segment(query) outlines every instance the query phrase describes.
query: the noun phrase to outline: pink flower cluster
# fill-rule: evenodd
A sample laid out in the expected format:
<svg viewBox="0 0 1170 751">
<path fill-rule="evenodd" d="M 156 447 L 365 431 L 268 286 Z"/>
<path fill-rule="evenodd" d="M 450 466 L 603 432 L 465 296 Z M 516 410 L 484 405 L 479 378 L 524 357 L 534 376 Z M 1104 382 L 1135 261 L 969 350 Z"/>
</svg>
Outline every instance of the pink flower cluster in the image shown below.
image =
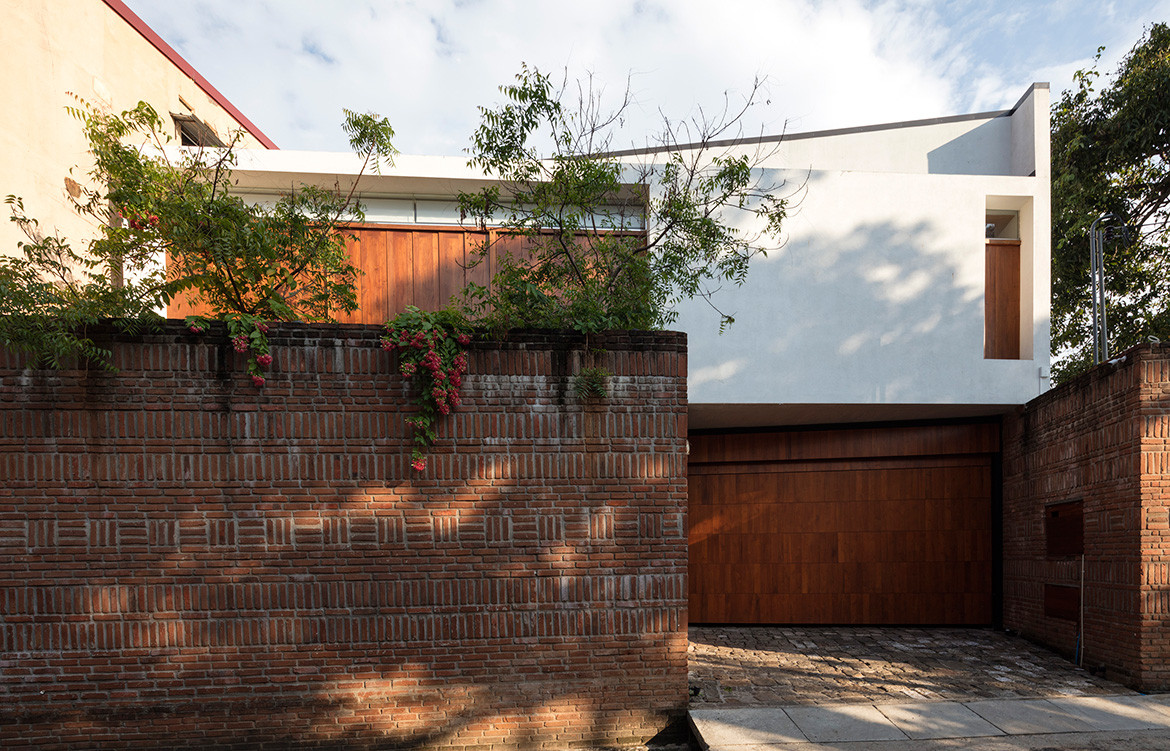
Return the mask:
<svg viewBox="0 0 1170 751">
<path fill-rule="evenodd" d="M 157 226 L 160 221 L 158 215 L 148 214 L 139 214 L 133 211 L 125 211 L 124 215 L 128 223 L 131 228 L 139 231 L 144 230 L 149 226 Z"/>
<path fill-rule="evenodd" d="M 254 387 L 263 387 L 266 383 L 266 375 L 263 371 L 267 369 L 273 364 L 274 358 L 268 351 L 266 335 L 269 330 L 270 323 L 261 321 L 252 323 L 256 330 L 250 333 L 246 330 L 231 337 L 232 346 L 237 353 L 250 352 L 251 357 L 247 369 Z M 246 326 L 248 322 L 240 322 Z"/>
<path fill-rule="evenodd" d="M 404 353 L 401 359 L 400 372 L 408 379 L 417 375 L 421 369 L 427 372 L 433 385 L 430 390 L 430 395 L 434 402 L 436 410 L 442 415 L 446 415 L 461 403 L 460 390 L 463 376 L 467 370 L 467 354 L 461 351 L 452 359 L 449 366 L 444 365 L 441 345 L 449 338 L 447 333 L 440 331 L 427 333 L 402 329 L 391 329 L 381 341 L 382 348 L 387 351 L 399 349 Z M 471 342 L 471 335 L 459 332 L 454 338 L 460 345 L 465 346 Z"/>
<path fill-rule="evenodd" d="M 407 379 L 418 377 L 422 380 L 417 384 L 421 391 L 419 399 L 424 408 L 413 417 L 406 420 L 407 424 L 414 428 L 417 442 L 429 445 L 436 412 L 444 417 L 461 404 L 460 390 L 468 365 L 467 354 L 454 345 L 465 346 L 471 342 L 470 333 L 448 333 L 437 326 L 424 332 L 388 326 L 387 334 L 380 340 L 381 347 L 387 351 L 399 350 L 400 372 Z M 426 468 L 426 459 L 420 447 L 413 451 L 411 466 L 419 472 Z"/>
<path fill-rule="evenodd" d="M 442 415 L 448 415 L 450 411 L 461 403 L 460 391 L 462 375 L 466 372 L 467 362 L 465 353 L 461 352 L 453 359 L 450 367 L 445 368 L 441 357 L 435 349 L 429 349 L 423 357 L 420 363 L 421 367 L 430 372 L 433 385 L 431 393 L 437 411 Z"/>
</svg>

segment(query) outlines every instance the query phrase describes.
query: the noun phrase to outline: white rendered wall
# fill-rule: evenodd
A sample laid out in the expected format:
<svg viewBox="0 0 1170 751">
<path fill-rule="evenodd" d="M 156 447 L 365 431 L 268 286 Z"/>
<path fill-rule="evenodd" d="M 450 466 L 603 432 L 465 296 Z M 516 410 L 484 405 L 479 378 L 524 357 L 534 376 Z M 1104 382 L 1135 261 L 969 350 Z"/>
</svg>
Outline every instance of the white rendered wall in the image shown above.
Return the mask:
<svg viewBox="0 0 1170 751">
<path fill-rule="evenodd" d="M 808 191 L 797 213 L 788 220 L 789 241 L 781 250 L 754 261 L 745 286 L 721 290 L 714 302 L 737 320 L 723 335 L 718 334 L 718 315 L 701 300 L 681 305 L 677 327 L 689 333 L 689 398 L 692 403 L 887 403 L 1020 404 L 1040 393 L 1038 368 L 1048 369 L 1046 307 L 1027 316 L 1035 333 L 1030 360 L 987 360 L 983 359 L 985 245 L 982 231 L 988 195 L 1030 196 L 1036 188 L 1036 178 L 985 178 L 816 171 L 808 176 Z"/>
<path fill-rule="evenodd" d="M 1048 387 L 1050 277 L 1047 89 L 1033 88 L 1013 116 L 990 119 L 997 137 L 984 144 L 988 175 L 941 173 L 922 168 L 903 133 L 875 130 L 868 150 L 881 155 L 868 165 L 905 163 L 906 171 L 830 169 L 781 169 L 767 176 L 785 178 L 790 186 L 804 184 L 799 206 L 786 222 L 787 245 L 754 261 L 745 286 L 724 288 L 713 301 L 737 320 L 722 336 L 718 332 L 718 314 L 702 300 L 682 304 L 677 326 L 689 336 L 689 397 L 692 404 L 896 404 L 1004 405 L 1024 403 Z M 1021 337 L 1024 360 L 984 360 L 984 216 L 988 207 L 1020 210 L 1022 249 Z M 919 158 L 940 150 L 936 129 L 915 127 L 920 136 Z M 819 148 L 808 139 L 787 152 L 816 153 Z M 866 133 L 849 135 L 860 154 Z M 948 153 L 959 154 L 976 142 L 968 140 Z M 937 131 L 953 134 L 953 123 L 942 123 Z M 966 154 L 959 162 L 977 163 L 978 154 Z M 1038 176 L 999 174 L 1026 169 Z"/>
<path fill-rule="evenodd" d="M 1011 117 L 1004 116 L 986 119 L 956 119 L 928 125 L 913 124 L 872 130 L 860 129 L 832 135 L 798 134 L 779 143 L 773 163 L 795 168 L 828 170 L 841 169 L 877 172 L 1004 175 L 1013 174 L 1010 156 Z"/>
</svg>

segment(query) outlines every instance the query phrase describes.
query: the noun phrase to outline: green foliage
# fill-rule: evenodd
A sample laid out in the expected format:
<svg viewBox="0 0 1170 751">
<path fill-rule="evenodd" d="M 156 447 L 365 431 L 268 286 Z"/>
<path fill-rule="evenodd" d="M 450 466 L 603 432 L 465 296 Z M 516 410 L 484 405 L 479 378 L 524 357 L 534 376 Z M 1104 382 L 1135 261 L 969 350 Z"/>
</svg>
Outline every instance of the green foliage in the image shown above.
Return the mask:
<svg viewBox="0 0 1170 751">
<path fill-rule="evenodd" d="M 584 399 L 605 399 L 608 395 L 608 381 L 611 375 L 604 367 L 584 367 L 573 377 L 573 390 L 578 397 Z"/>
<path fill-rule="evenodd" d="M 342 197 L 310 186 L 284 196 L 269 210 L 254 206 L 226 193 L 225 178 L 212 176 L 217 182 L 194 180 L 178 186 L 147 207 L 161 218 L 159 245 L 165 248 L 171 261 L 169 271 L 176 292 L 189 290 L 191 299 L 206 304 L 217 319 L 234 314 L 274 320 L 330 320 L 336 312 L 351 312 L 357 308 L 354 286 L 358 270 L 349 263 L 345 248 L 346 234 L 336 228 L 348 209 Z"/>
<path fill-rule="evenodd" d="M 548 76 L 525 65 L 513 84 L 500 88 L 508 101 L 494 109 L 480 108 L 482 121 L 474 135 L 469 162 L 503 183 L 459 196 L 462 213 L 484 229 L 495 227 L 480 250 L 481 258 L 493 257 L 497 269 L 490 288 L 471 284 L 466 292 L 471 312 L 490 328 L 533 327 L 571 328 L 584 332 L 612 329 L 653 329 L 669 325 L 676 317 L 672 306 L 684 299 L 709 296 L 720 283 L 743 284 L 751 257 L 778 245 L 788 200 L 776 194 L 781 184 L 764 184 L 759 166 L 767 154 L 715 150 L 714 141 L 736 134 L 737 125 L 758 94 L 758 83 L 739 110 L 724 109 L 718 117 L 680 124 L 666 121 L 655 148 L 637 154 L 612 152 L 610 143 L 631 101 L 628 94 L 613 112 L 604 111 L 592 88 L 582 88 L 575 108 L 563 104 L 564 89 L 555 90 Z M 738 213 L 753 215 L 760 232 L 744 232 Z M 541 144 L 552 151 L 546 158 L 539 154 Z M 734 319 L 720 312 L 725 325 Z"/>
<path fill-rule="evenodd" d="M 0 285 L 4 285 L 6 317 L 0 327 L 0 343 L 31 351 L 43 362 L 56 366 L 67 353 L 103 361 L 107 353 L 93 347 L 78 327 L 103 318 L 149 318 L 181 292 L 209 308 L 212 317 L 226 321 L 236 347 L 241 336 L 249 343 L 249 370 L 257 386 L 264 383 L 262 371 L 271 362 L 266 339 L 267 322 L 282 320 L 325 320 L 357 308 L 354 285 L 358 270 L 348 262 L 343 224 L 363 215 L 353 199 L 357 181 L 347 196 L 307 186 L 283 196 L 270 208 L 252 205 L 229 193 L 238 132 L 226 149 L 168 151 L 160 119 L 149 105 L 143 103 L 117 116 L 82 105 L 69 111 L 80 120 L 94 159 L 91 183 L 74 202 L 76 211 L 97 221 L 102 234 L 79 251 L 57 236 L 40 236 L 35 220 L 25 217 L 21 200 L 9 196 L 14 218 L 32 241 L 21 245 L 24 258 L 0 262 Z M 347 112 L 344 127 L 356 152 L 364 158 L 362 171 L 394 156 L 390 127 L 383 119 Z M 187 322 L 194 329 L 206 329 L 206 321 L 194 317 Z"/>
<path fill-rule="evenodd" d="M 470 326 L 464 314 L 457 310 L 424 311 L 409 305 L 401 314 L 385 324 L 387 332 L 382 339 L 382 347 L 388 351 L 397 351 L 401 375 L 412 381 L 418 411 L 406 421 L 413 429 L 412 468 L 422 472 L 426 466 L 426 452 L 436 439 L 436 422 L 460 404 L 462 379 L 467 370 L 467 358 L 465 348 L 471 341 Z"/>
<path fill-rule="evenodd" d="M 27 216 L 21 199 L 10 195 L 4 200 L 11 210 L 11 218 L 29 235 L 30 241 L 20 243 L 21 256 L 0 256 L 0 345 L 31 355 L 33 365 L 60 368 L 88 360 L 108 369 L 111 353 L 94 342 L 87 333 L 89 327 L 110 318 L 122 331 L 133 332 L 156 322 L 160 317 L 153 311 L 162 283 L 161 272 L 146 270 L 141 273 L 139 282 L 131 285 L 115 285 L 93 256 L 78 254 L 58 235 L 42 235 L 37 220 Z"/>
<path fill-rule="evenodd" d="M 1130 229 L 1129 242 L 1117 236 L 1106 244 L 1106 286 L 1111 351 L 1120 351 L 1153 335 L 1170 339 L 1170 144 L 1170 26 L 1156 23 L 1127 55 L 1112 78 L 1099 87 L 1100 73 L 1094 68 L 1077 72 L 1073 89 L 1064 92 L 1052 110 L 1053 286 L 1053 376 L 1060 382 L 1092 366 L 1091 305 L 1089 289 L 1089 227 L 1102 213 L 1112 212 L 1124 218 Z"/>
<path fill-rule="evenodd" d="M 343 108 L 344 118 L 342 128 L 349 137 L 350 146 L 357 155 L 363 158 L 362 173 L 371 166 L 380 174 L 383 161 L 389 166 L 393 166 L 393 157 L 399 153 L 390 141 L 396 134 L 386 119 L 372 113 L 359 113 Z"/>
</svg>

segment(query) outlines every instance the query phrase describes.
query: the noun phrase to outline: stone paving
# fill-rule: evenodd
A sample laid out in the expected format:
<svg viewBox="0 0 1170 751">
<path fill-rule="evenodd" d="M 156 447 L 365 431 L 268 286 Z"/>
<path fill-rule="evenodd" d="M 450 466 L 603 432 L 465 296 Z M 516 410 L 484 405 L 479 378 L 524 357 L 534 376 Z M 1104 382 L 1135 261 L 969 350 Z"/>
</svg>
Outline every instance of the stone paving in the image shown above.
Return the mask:
<svg viewBox="0 0 1170 751">
<path fill-rule="evenodd" d="M 874 703 L 1134 694 L 1126 687 L 1093 675 L 1052 652 L 1014 635 L 989 629 L 840 627 L 718 627 L 694 626 L 689 629 L 689 681 L 691 688 L 690 709 L 731 707 L 808 705 L 838 703 Z"/>
</svg>

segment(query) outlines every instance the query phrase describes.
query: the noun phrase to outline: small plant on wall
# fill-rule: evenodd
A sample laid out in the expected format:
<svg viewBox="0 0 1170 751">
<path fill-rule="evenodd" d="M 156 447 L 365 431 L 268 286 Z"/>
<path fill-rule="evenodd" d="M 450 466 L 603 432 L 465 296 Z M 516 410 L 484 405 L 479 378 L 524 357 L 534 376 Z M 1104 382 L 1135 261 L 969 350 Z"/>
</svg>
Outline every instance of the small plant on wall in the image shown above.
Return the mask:
<svg viewBox="0 0 1170 751">
<path fill-rule="evenodd" d="M 603 399 L 609 396 L 608 383 L 611 374 L 603 367 L 586 367 L 581 369 L 573 379 L 573 388 L 576 395 L 582 399 Z"/>
<path fill-rule="evenodd" d="M 452 309 L 429 312 L 409 305 L 401 314 L 385 324 L 387 334 L 381 339 L 384 350 L 397 352 L 400 372 L 412 385 L 418 411 L 406 421 L 413 429 L 411 467 L 417 471 L 426 470 L 427 452 L 437 437 L 436 428 L 438 421 L 460 405 L 462 380 L 467 371 L 466 347 L 471 341 L 470 327 L 466 317 L 459 311 Z"/>
</svg>

